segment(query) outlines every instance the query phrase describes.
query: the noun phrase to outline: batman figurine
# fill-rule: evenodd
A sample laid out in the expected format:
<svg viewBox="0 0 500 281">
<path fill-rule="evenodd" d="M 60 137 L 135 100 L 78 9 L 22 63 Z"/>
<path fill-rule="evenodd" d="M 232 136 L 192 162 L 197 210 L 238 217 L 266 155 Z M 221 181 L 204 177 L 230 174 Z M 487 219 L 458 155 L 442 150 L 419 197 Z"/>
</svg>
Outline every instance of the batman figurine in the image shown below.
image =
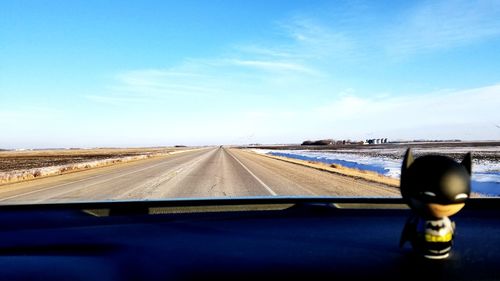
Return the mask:
<svg viewBox="0 0 500 281">
<path fill-rule="evenodd" d="M 428 259 L 444 259 L 448 257 L 452 246 L 455 228 L 455 224 L 448 217 L 453 215 L 462 209 L 470 194 L 471 158 L 471 153 L 466 154 L 461 164 L 449 157 L 437 155 L 426 155 L 414 159 L 411 149 L 407 149 L 402 165 L 400 189 L 403 199 L 412 210 L 412 214 L 407 221 L 401 236 L 400 247 L 402 247 L 406 241 L 410 241 L 415 252 Z"/>
</svg>

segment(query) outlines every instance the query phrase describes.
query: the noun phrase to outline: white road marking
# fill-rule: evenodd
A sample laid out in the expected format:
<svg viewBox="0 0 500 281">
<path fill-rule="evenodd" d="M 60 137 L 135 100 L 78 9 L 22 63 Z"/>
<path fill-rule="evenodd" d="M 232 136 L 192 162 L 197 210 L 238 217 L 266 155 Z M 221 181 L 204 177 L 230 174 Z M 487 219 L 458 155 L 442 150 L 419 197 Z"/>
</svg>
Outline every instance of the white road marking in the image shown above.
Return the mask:
<svg viewBox="0 0 500 281">
<path fill-rule="evenodd" d="M 241 162 L 234 156 L 230 153 L 227 151 L 226 151 L 228 155 L 229 155 L 239 163 L 243 168 L 259 182 L 263 187 L 267 189 L 267 191 L 271 193 L 274 196 L 278 195 L 267 185 L 252 172 Z"/>
</svg>

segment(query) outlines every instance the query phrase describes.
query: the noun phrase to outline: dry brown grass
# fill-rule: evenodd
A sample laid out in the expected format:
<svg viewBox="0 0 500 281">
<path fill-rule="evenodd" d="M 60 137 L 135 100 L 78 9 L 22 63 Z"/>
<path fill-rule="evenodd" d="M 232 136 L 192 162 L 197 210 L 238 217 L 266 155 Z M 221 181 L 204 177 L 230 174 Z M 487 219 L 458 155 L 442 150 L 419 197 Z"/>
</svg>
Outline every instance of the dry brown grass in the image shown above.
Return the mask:
<svg viewBox="0 0 500 281">
<path fill-rule="evenodd" d="M 56 175 L 110 165 L 156 157 L 189 150 L 188 148 L 129 148 L 121 149 L 104 148 L 102 149 L 77 149 L 26 151 L 4 151 L 0 152 L 0 184 L 4 184 L 35 179 L 37 178 Z"/>
<path fill-rule="evenodd" d="M 399 179 L 397 179 L 381 175 L 377 173 L 370 171 L 361 170 L 349 168 L 336 164 L 331 164 L 331 165 L 318 162 L 300 160 L 277 156 L 258 154 L 267 157 L 277 159 L 283 161 L 300 165 L 313 168 L 324 171 L 338 174 L 351 177 L 358 178 L 373 182 L 380 183 L 391 186 L 395 187 L 399 187 Z"/>
<path fill-rule="evenodd" d="M 330 164 L 330 165 L 319 162 L 301 160 L 277 156 L 261 154 L 256 153 L 248 149 L 247 151 L 263 156 L 276 159 L 283 161 L 317 169 L 323 171 L 330 172 L 347 176 L 362 179 L 373 182 L 380 183 L 394 187 L 399 188 L 400 184 L 399 178 L 397 179 L 381 175 L 377 173 L 371 171 L 361 170 L 349 168 L 336 164 Z M 471 198 L 475 198 L 488 197 L 484 195 L 476 192 L 471 192 Z"/>
<path fill-rule="evenodd" d="M 112 158 L 120 158 L 130 156 L 147 155 L 172 152 L 181 149 L 177 148 L 99 148 L 97 149 L 72 149 L 24 151 L 0 151 L 0 172 L 38 168 L 53 166 L 65 165 Z"/>
</svg>

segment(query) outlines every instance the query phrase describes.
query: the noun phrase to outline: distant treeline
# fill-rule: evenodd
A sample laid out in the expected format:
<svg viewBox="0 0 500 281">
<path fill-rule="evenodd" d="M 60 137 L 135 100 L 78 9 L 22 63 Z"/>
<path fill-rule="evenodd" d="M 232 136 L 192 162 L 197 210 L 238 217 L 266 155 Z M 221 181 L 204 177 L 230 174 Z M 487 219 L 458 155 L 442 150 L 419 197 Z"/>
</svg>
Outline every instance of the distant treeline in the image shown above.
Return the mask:
<svg viewBox="0 0 500 281">
<path fill-rule="evenodd" d="M 305 146 L 308 145 L 338 145 L 357 144 L 363 144 L 363 142 L 354 142 L 350 140 L 338 140 L 328 139 L 325 139 L 321 140 L 317 140 L 313 141 L 309 140 L 304 141 L 301 145 Z"/>
<path fill-rule="evenodd" d="M 379 138 L 377 139 L 368 139 L 364 141 L 353 141 L 349 139 L 347 140 L 340 140 L 326 139 L 312 141 L 310 140 L 303 141 L 301 145 L 303 146 L 312 145 L 322 146 L 327 145 L 353 145 L 374 144 L 384 144 L 388 143 L 388 139 L 386 138 Z"/>
<path fill-rule="evenodd" d="M 330 140 L 317 140 L 315 141 L 308 140 L 304 141 L 301 145 L 331 145 L 332 143 L 332 141 Z"/>
</svg>

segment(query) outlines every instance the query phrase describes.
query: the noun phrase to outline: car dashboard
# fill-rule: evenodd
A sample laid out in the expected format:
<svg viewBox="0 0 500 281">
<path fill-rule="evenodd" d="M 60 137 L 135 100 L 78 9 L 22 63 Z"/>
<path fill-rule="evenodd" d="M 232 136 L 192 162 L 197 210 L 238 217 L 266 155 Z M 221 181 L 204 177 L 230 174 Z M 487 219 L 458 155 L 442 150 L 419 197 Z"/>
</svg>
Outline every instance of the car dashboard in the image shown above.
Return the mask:
<svg viewBox="0 0 500 281">
<path fill-rule="evenodd" d="M 409 245 L 398 247 L 401 231 L 410 212 L 399 198 L 276 197 L 272 198 L 200 199 L 181 199 L 158 201 L 132 201 L 63 203 L 34 205 L 0 205 L 0 275 L 3 280 L 196 280 L 202 279 L 239 280 L 262 278 L 318 278 L 327 276 L 330 280 L 341 279 L 370 279 L 399 280 L 410 277 L 431 280 L 485 280 L 500 279 L 500 272 L 497 265 L 500 258 L 500 200 L 492 198 L 470 199 L 463 211 L 451 218 L 456 222 L 457 230 L 451 256 L 444 260 L 427 260 L 414 255 Z"/>
</svg>

